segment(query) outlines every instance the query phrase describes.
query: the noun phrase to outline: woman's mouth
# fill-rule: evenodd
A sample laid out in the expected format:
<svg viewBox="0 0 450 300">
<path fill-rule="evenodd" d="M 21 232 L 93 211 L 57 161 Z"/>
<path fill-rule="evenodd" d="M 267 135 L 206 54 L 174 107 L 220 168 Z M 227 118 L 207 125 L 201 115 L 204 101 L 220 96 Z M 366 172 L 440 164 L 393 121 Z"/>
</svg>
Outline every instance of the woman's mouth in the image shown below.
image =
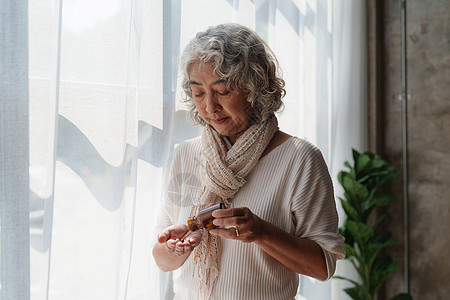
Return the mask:
<svg viewBox="0 0 450 300">
<path fill-rule="evenodd" d="M 228 118 L 229 117 L 223 117 L 225 118 L 211 119 L 210 119 L 212 123 L 217 124 L 221 124 L 225 122 Z"/>
</svg>

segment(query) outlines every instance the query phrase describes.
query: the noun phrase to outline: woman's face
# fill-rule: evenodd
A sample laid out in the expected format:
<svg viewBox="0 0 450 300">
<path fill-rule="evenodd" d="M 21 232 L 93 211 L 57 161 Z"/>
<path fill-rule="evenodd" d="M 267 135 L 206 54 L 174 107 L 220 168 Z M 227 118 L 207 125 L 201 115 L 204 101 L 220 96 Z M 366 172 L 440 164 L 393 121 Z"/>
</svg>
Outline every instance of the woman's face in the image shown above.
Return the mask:
<svg viewBox="0 0 450 300">
<path fill-rule="evenodd" d="M 227 88 L 225 81 L 220 79 L 214 71 L 214 64 L 196 63 L 191 66 L 189 74 L 189 80 L 192 92 L 192 97 L 195 105 L 200 116 L 204 121 L 212 126 L 219 134 L 229 137 L 230 142 L 234 144 L 238 137 L 244 133 L 250 124 L 253 114 L 253 109 L 248 101 L 245 93 L 231 90 Z"/>
</svg>

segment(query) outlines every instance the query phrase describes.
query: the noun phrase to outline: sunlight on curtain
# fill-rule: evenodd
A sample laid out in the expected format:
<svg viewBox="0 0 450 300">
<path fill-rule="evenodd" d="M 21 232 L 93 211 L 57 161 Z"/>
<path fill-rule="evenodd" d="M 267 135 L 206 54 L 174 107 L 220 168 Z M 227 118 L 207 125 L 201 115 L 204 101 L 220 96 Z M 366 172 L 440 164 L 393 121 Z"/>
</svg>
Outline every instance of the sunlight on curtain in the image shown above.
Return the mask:
<svg viewBox="0 0 450 300">
<path fill-rule="evenodd" d="M 163 167 L 172 149 L 181 142 L 200 134 L 200 128 L 192 127 L 181 99 L 178 72 L 178 58 L 185 44 L 199 31 L 211 25 L 227 22 L 238 22 L 256 30 L 271 46 L 278 58 L 286 81 L 285 110 L 278 115 L 281 129 L 289 133 L 309 140 L 320 146 L 334 179 L 344 162 L 351 157 L 351 148 L 364 149 L 365 120 L 364 26 L 364 6 L 360 1 L 304 0 L 220 0 L 160 1 L 128 0 L 63 0 L 57 1 L 28 1 L 29 60 L 21 63 L 29 70 L 29 78 L 22 78 L 29 87 L 29 127 L 26 113 L 22 119 L 4 118 L 20 107 L 9 99 L 2 101 L 2 122 L 19 122 L 29 130 L 29 249 L 26 242 L 19 244 L 30 257 L 30 268 L 17 269 L 16 278 L 30 277 L 30 299 L 171 299 L 171 274 L 159 273 L 151 255 L 151 246 L 154 241 L 153 227 L 160 199 L 160 186 Z M 324 283 L 302 276 L 298 299 L 346 299 L 341 285 L 334 280 Z M 3 205 L 4 192 L 2 188 L 2 285 L 17 279 L 4 279 L 3 263 L 5 215 L 13 209 Z M 9 184 L 3 163 L 12 154 L 2 149 L 1 185 Z M 10 194 L 20 196 L 18 185 L 10 187 Z M 15 176 L 26 176 L 19 169 L 14 171 Z M 28 220 L 19 220 L 22 227 L 27 228 Z M 22 97 L 22 105 L 27 105 L 26 95 Z M 8 56 L 2 47 L 2 59 Z M 13 139 L 9 136 L 8 142 L 14 147 Z M 1 133 L 3 147 L 6 134 Z M 16 155 L 28 156 L 18 150 Z M 6 84 L 14 84 L 10 77 Z M 0 33 L 9 29 L 3 26 Z"/>
<path fill-rule="evenodd" d="M 31 206 L 34 228 L 32 228 L 32 297 L 38 299 L 143 299 L 159 290 L 157 272 L 150 258 L 150 230 L 158 200 L 161 167 L 170 148 L 170 133 L 163 123 L 162 48 L 162 7 L 142 1 L 65 1 L 61 3 L 38 2 L 30 3 L 30 103 L 31 113 L 30 136 L 31 152 L 30 173 L 32 201 Z M 167 110 L 168 120 L 173 112 Z"/>
<path fill-rule="evenodd" d="M 333 1 L 333 63 L 332 90 L 333 106 L 332 115 L 330 119 L 333 141 L 330 145 L 332 158 L 329 165 L 330 171 L 334 179 L 335 195 L 342 197 L 344 192 L 337 179 L 338 172 L 344 169 L 344 161 L 352 161 L 351 148 L 367 150 L 367 100 L 366 33 L 366 27 L 365 18 L 366 6 L 364 1 L 346 1 Z M 332 300 L 347 300 L 351 298 L 342 290 L 350 286 L 348 282 L 340 280 L 332 280 Z M 350 278 L 358 282 L 360 279 L 349 261 L 342 261 L 337 264 L 336 274 Z M 337 201 L 339 213 L 342 217 L 344 213 L 339 201 Z M 341 226 L 344 218 L 340 217 Z"/>
</svg>

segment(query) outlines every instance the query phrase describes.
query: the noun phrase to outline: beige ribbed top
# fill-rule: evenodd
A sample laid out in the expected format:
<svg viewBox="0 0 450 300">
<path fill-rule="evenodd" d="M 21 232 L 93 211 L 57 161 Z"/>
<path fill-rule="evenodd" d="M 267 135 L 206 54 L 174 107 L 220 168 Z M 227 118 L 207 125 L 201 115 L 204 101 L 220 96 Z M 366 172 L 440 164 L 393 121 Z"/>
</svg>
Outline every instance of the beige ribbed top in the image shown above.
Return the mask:
<svg viewBox="0 0 450 300">
<path fill-rule="evenodd" d="M 246 182 L 232 200 L 234 207 L 247 207 L 261 218 L 274 224 L 289 233 L 316 241 L 323 249 L 327 262 L 329 278 L 334 274 L 336 259 L 342 259 L 345 255 L 342 247 L 343 239 L 338 233 L 338 221 L 331 178 L 320 151 L 313 145 L 296 137 L 292 137 L 262 158 L 246 178 Z M 299 283 L 298 275 L 261 250 L 253 243 L 249 244 L 222 238 L 220 248 L 220 275 L 213 291 L 213 299 L 247 300 L 252 299 L 294 299 Z M 201 184 L 200 175 L 202 147 L 200 138 L 187 141 L 176 148 L 166 168 L 164 191 L 164 203 L 158 217 L 157 232 L 173 224 L 186 223 L 192 204 L 197 198 Z M 177 273 L 175 280 L 176 299 L 198 299 L 198 281 L 193 272 L 192 257 L 189 257 Z"/>
</svg>

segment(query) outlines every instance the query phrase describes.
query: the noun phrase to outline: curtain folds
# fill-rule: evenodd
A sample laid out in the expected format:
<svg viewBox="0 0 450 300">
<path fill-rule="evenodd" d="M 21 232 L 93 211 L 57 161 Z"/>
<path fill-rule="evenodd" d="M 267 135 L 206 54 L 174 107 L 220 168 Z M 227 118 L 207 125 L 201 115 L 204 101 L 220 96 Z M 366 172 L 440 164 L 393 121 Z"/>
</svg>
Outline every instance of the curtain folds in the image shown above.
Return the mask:
<svg viewBox="0 0 450 300">
<path fill-rule="evenodd" d="M 346 1 L 333 1 L 333 55 L 334 59 L 333 82 L 333 109 L 331 118 L 333 142 L 331 144 L 331 160 L 329 167 L 334 180 L 335 194 L 340 197 L 344 192 L 337 179 L 338 171 L 344 170 L 344 161 L 352 161 L 352 148 L 362 151 L 366 151 L 368 146 L 367 131 L 367 92 L 366 25 L 365 20 L 366 6 L 365 1 Z M 347 300 L 352 299 L 342 290 L 350 286 L 348 282 L 340 280 L 332 280 L 332 300 Z M 358 282 L 360 279 L 349 261 L 340 261 L 337 265 L 336 274 L 343 275 Z M 337 202 L 339 216 L 342 223 L 344 212 L 339 201 Z"/>
<path fill-rule="evenodd" d="M 215 0 L 170 1 L 118 0 L 59 1 L 1 2 L 0 34 L 2 43 L 0 56 L 1 88 L 0 132 L 1 258 L 1 299 L 171 299 L 171 274 L 161 276 L 151 256 L 151 248 L 155 234 L 152 230 L 160 199 L 160 186 L 163 168 L 170 152 L 182 141 L 200 135 L 201 128 L 192 126 L 179 87 L 178 62 L 183 46 L 199 31 L 218 23 L 237 22 L 252 28 L 266 40 L 277 55 L 286 83 L 285 109 L 278 116 L 281 130 L 312 141 L 321 148 L 334 179 L 346 160 L 351 158 L 351 147 L 365 150 L 365 41 L 364 20 L 365 6 L 362 1 L 302 0 Z M 302 276 L 298 299 L 345 299 L 341 284 L 334 280 L 323 283 Z M 338 264 L 338 272 L 347 272 L 345 265 Z M 337 195 L 341 192 L 335 181 Z"/>
</svg>

